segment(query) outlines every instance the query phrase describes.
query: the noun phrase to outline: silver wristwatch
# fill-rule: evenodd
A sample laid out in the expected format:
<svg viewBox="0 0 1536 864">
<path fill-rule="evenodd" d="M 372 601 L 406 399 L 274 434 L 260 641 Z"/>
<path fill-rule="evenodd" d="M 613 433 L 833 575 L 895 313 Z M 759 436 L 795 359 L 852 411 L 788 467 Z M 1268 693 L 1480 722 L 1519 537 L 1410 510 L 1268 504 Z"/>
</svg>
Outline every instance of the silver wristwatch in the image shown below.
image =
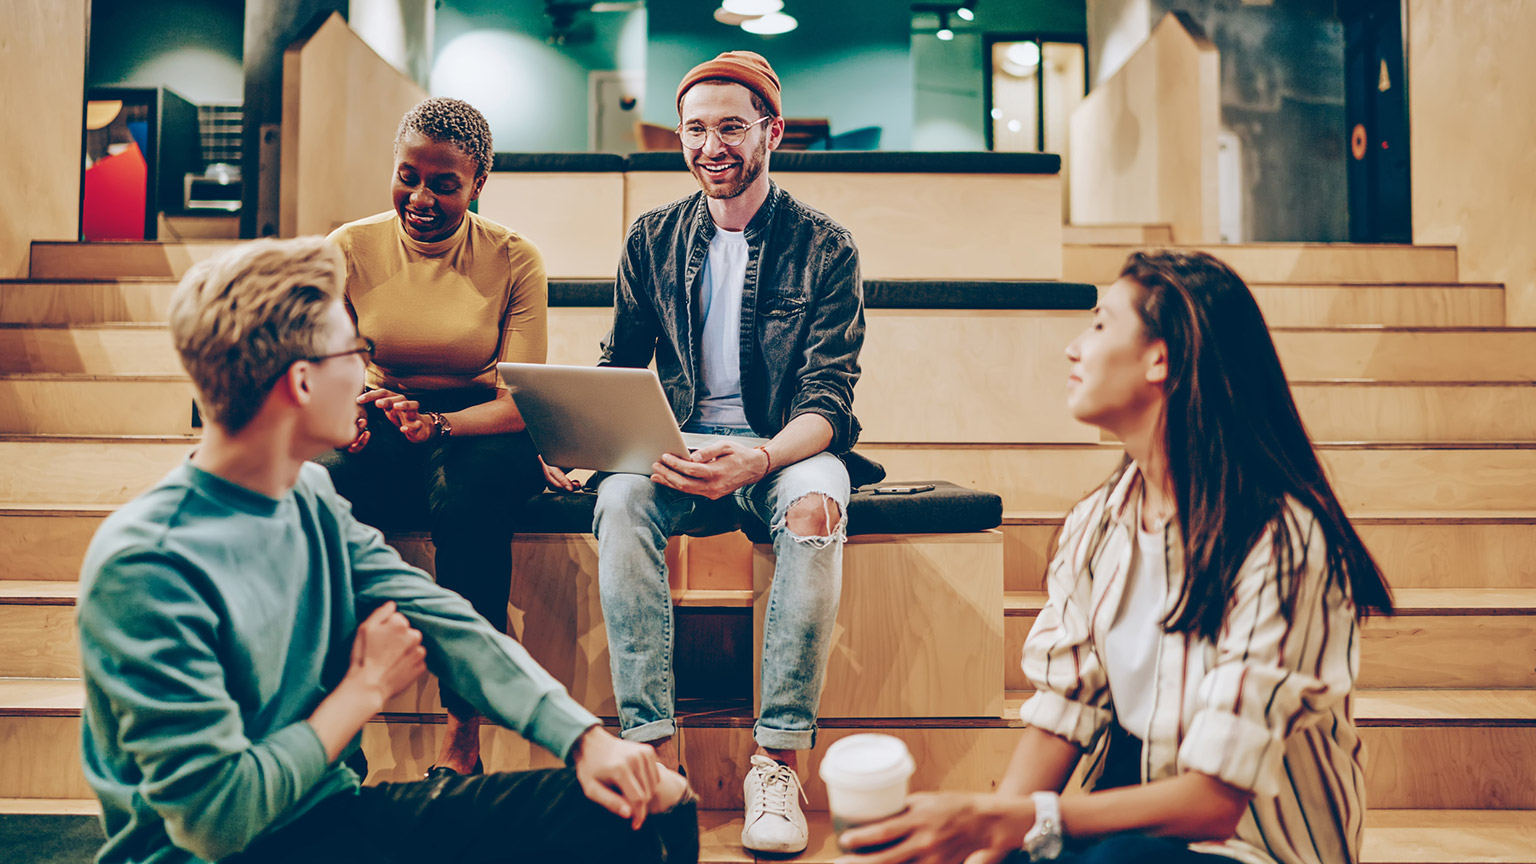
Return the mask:
<svg viewBox="0 0 1536 864">
<path fill-rule="evenodd" d="M 1036 814 L 1034 825 L 1025 835 L 1021 848 L 1027 854 L 1032 862 L 1054 860 L 1063 852 L 1063 837 L 1058 794 L 1047 791 L 1040 791 L 1031 794 Z"/>
</svg>

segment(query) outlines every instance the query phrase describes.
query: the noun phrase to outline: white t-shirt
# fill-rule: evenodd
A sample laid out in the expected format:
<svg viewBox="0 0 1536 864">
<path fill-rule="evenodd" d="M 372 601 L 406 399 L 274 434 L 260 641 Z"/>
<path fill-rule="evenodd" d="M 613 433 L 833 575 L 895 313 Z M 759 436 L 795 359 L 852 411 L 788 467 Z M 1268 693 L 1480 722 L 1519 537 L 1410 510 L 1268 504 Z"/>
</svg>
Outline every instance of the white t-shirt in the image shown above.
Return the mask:
<svg viewBox="0 0 1536 864">
<path fill-rule="evenodd" d="M 749 249 L 744 233 L 717 229 L 709 247 L 704 267 L 702 297 L 703 327 L 701 341 L 701 378 L 696 409 L 689 423 L 703 426 L 751 428 L 745 416 L 741 395 L 740 356 L 742 301 Z"/>
<path fill-rule="evenodd" d="M 1165 531 L 1149 532 L 1141 528 L 1138 514 L 1136 554 L 1121 599 L 1120 607 L 1107 631 L 1101 657 L 1107 676 L 1116 718 L 1125 730 L 1143 740 L 1147 740 L 1156 697 L 1158 651 L 1167 596 L 1166 581 Z"/>
</svg>

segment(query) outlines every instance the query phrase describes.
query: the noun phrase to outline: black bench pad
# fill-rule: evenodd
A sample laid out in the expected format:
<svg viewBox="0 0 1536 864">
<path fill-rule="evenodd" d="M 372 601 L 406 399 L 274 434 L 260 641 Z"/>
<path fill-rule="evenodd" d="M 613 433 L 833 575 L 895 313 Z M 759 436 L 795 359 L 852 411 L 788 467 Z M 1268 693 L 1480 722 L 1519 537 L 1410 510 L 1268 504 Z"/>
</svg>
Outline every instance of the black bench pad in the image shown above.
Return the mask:
<svg viewBox="0 0 1536 864">
<path fill-rule="evenodd" d="M 921 485 L 932 484 L 936 487 L 930 491 L 900 495 L 876 494 L 870 486 L 857 491 L 850 497 L 847 530 L 848 535 L 887 534 L 966 533 L 996 528 L 1001 524 L 1002 504 L 999 495 L 973 490 L 944 481 L 916 481 L 907 483 L 884 482 L 880 486 Z M 595 492 L 585 491 L 571 493 L 546 491 L 530 501 L 520 513 L 517 524 L 522 533 L 590 533 L 596 497 Z M 769 542 L 767 529 L 754 519 L 746 518 L 735 523 L 718 525 L 720 532 L 741 528 L 754 542 Z"/>
</svg>

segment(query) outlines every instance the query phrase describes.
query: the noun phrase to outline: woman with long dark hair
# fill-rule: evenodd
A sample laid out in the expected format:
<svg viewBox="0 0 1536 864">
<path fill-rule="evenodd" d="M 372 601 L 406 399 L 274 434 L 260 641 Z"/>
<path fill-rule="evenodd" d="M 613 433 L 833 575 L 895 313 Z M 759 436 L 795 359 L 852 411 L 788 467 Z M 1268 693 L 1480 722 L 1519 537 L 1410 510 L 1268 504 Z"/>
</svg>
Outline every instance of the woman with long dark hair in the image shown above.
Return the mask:
<svg viewBox="0 0 1536 864">
<path fill-rule="evenodd" d="M 1047 576 L 1048 600 L 1025 643 L 1022 665 L 1036 692 L 1020 709 L 1025 731 L 997 793 L 914 795 L 904 815 L 844 833 L 844 848 L 892 847 L 846 860 L 867 864 L 1022 861 L 1319 864 L 1358 861 L 1364 814 L 1364 777 L 1351 703 L 1359 665 L 1359 618 L 1393 611 L 1389 587 L 1338 502 L 1303 426 L 1258 305 L 1242 280 L 1222 262 L 1204 253 L 1137 252 L 1102 297 L 1090 327 L 1069 346 L 1068 406 L 1076 418 L 1109 431 L 1125 442 L 1126 460 L 1067 516 Z M 1057 798 L 1085 752 L 1091 751 L 1085 794 Z"/>
</svg>

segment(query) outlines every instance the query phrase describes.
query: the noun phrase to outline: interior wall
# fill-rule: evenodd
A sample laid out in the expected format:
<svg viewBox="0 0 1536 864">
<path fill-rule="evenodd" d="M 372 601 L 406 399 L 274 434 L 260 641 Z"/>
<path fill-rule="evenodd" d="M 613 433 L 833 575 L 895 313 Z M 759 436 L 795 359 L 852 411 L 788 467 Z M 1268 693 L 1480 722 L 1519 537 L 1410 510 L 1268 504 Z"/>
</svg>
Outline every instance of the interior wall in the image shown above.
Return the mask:
<svg viewBox="0 0 1536 864">
<path fill-rule="evenodd" d="M 450 96 L 468 101 L 486 116 L 498 152 L 578 152 L 588 150 L 589 76 L 593 71 L 616 70 L 636 74 L 645 72 L 647 10 L 579 13 L 564 45 L 550 45 L 547 40 L 553 31 L 542 0 L 446 0 L 437 10 L 433 67 L 429 89 L 434 96 Z"/>
<path fill-rule="evenodd" d="M 276 154 L 280 150 L 282 111 L 282 73 L 283 55 L 287 48 L 318 25 L 333 11 L 346 16 L 348 0 L 246 0 L 243 52 L 244 90 L 243 179 L 243 204 L 241 212 L 241 237 L 277 236 L 280 225 L 280 172 L 275 161 L 262 171 L 263 138 L 262 126 L 270 126 L 274 132 L 265 144 L 268 154 Z"/>
<path fill-rule="evenodd" d="M 1536 41 L 1536 4 L 1525 0 L 1483 0 L 1472 7 L 1460 0 L 1407 0 L 1408 59 L 1414 243 L 1458 245 L 1461 281 L 1506 284 L 1506 315 L 1511 325 L 1536 326 L 1536 154 L 1536 56 L 1530 49 Z"/>
<path fill-rule="evenodd" d="M 434 46 L 434 25 L 437 0 L 350 0 L 348 21 L 352 28 L 379 56 L 423 87 L 429 86 Z"/>
<path fill-rule="evenodd" d="M 833 134 L 869 126 L 881 126 L 881 150 L 911 150 L 913 138 L 913 71 L 910 48 L 912 19 L 907 4 L 880 0 L 839 0 L 835 2 L 789 2 L 784 10 L 798 19 L 799 29 L 779 36 L 758 36 L 713 20 L 719 0 L 650 0 L 644 117 L 648 122 L 673 127 L 678 123 L 675 96 L 677 85 L 690 68 L 727 50 L 753 50 L 767 57 L 781 80 L 785 115 L 792 117 L 829 119 Z"/>
<path fill-rule="evenodd" d="M 305 44 L 286 53 L 284 69 L 284 104 L 281 179 L 281 235 L 327 234 L 344 223 L 391 209 L 390 182 L 394 161 L 392 143 L 402 115 L 428 95 L 423 88 L 381 57 L 338 15 L 333 14 Z"/>
<path fill-rule="evenodd" d="M 158 0 L 149 4 L 140 0 L 92 0 L 88 82 L 90 86 L 122 85 L 167 87 L 195 104 L 238 104 L 243 100 L 242 38 L 245 0 Z"/>
<path fill-rule="evenodd" d="M 1166 16 L 1139 50 L 1107 81 L 1092 90 L 1073 114 L 1070 137 L 1071 161 L 1070 211 L 1073 224 L 1169 224 L 1178 243 L 1214 242 L 1220 237 L 1217 198 L 1218 94 L 1218 55 L 1211 43 L 1190 34 L 1175 16 Z"/>
<path fill-rule="evenodd" d="M 0 278 L 26 277 L 31 240 L 73 240 L 78 238 L 81 155 L 86 56 L 88 0 L 8 0 L 4 26 L 0 28 L 0 81 L 4 81 L 4 109 L 0 111 L 0 150 L 9 166 L 5 200 L 0 206 Z"/>
</svg>

